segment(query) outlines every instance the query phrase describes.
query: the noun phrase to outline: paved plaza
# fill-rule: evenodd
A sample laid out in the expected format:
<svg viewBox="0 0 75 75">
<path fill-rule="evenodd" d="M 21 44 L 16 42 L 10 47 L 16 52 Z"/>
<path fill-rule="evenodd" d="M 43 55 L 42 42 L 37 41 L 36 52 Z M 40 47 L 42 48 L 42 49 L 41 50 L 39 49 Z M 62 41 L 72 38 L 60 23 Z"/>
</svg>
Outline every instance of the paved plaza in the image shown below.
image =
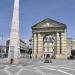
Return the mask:
<svg viewBox="0 0 75 75">
<path fill-rule="evenodd" d="M 75 60 L 56 60 L 58 59 L 52 60 L 52 63 L 42 63 L 45 61 L 39 60 L 34 60 L 34 61 L 29 59 L 25 59 L 27 60 L 24 60 L 24 62 L 20 64 L 14 65 L 15 64 L 10 65 L 12 64 L 0 64 L 0 75 L 75 75 Z"/>
</svg>

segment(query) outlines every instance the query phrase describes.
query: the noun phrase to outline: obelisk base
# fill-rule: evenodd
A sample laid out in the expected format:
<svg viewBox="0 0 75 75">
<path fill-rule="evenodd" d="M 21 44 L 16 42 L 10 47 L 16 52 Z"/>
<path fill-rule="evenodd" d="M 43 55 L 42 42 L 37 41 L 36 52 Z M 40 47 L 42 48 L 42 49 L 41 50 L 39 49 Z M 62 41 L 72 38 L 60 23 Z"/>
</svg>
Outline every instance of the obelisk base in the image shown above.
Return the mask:
<svg viewBox="0 0 75 75">
<path fill-rule="evenodd" d="M 8 59 L 8 62 L 6 63 L 13 64 L 19 64 L 20 63 L 19 58 L 14 58 L 16 59 Z"/>
</svg>

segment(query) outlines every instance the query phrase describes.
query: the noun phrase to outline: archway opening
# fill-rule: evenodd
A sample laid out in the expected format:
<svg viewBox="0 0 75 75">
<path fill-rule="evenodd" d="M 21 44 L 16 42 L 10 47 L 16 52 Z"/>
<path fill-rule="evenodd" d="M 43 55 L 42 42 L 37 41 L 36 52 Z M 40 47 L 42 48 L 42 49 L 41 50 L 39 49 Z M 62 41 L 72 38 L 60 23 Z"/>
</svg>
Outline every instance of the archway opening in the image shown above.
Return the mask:
<svg viewBox="0 0 75 75">
<path fill-rule="evenodd" d="M 55 58 L 55 35 L 53 34 L 46 34 L 43 39 L 44 52 L 44 58 L 46 58 L 47 54 L 48 56 L 49 54 L 50 58 Z"/>
</svg>

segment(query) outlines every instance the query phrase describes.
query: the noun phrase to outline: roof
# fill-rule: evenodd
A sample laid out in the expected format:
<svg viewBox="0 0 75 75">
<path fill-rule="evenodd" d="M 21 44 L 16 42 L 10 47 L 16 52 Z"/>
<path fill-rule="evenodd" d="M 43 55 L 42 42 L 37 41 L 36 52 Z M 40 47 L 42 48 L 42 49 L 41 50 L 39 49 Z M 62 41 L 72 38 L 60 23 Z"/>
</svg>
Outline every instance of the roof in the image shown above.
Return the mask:
<svg viewBox="0 0 75 75">
<path fill-rule="evenodd" d="M 66 24 L 61 23 L 57 21 L 47 18 L 42 21 L 32 26 L 32 30 L 34 28 L 42 28 L 55 27 L 60 27 L 67 28 Z"/>
</svg>

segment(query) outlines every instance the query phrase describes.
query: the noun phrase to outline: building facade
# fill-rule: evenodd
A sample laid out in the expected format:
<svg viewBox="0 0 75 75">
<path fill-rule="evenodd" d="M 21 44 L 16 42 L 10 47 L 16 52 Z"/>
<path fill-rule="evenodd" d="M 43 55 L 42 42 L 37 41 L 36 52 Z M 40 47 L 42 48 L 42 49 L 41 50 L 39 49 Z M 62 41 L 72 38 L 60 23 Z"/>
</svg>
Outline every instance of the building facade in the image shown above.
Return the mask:
<svg viewBox="0 0 75 75">
<path fill-rule="evenodd" d="M 67 37 L 66 39 L 67 35 L 66 37 L 67 29 L 67 28 L 65 24 L 61 23 L 51 19 L 47 18 L 48 19 L 45 19 L 42 21 L 32 26 L 32 43 L 33 47 L 32 48 L 33 52 L 32 50 L 33 55 L 33 59 L 37 59 L 35 58 L 39 59 L 44 58 L 47 56 L 48 53 L 52 58 L 64 59 L 68 57 L 67 44 L 67 39 L 66 41 Z"/>
</svg>

